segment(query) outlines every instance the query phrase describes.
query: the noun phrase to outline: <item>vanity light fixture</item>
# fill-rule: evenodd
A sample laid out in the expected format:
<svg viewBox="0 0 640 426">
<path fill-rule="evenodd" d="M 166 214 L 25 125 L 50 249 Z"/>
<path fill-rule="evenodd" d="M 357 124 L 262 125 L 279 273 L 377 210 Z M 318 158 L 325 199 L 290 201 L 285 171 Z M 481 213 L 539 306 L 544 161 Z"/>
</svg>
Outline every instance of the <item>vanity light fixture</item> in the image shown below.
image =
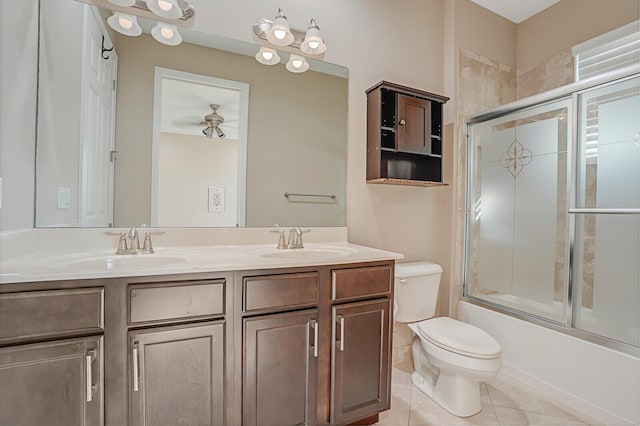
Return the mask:
<svg viewBox="0 0 640 426">
<path fill-rule="evenodd" d="M 272 44 L 278 46 L 286 46 L 291 44 L 294 40 L 294 36 L 291 31 L 289 23 L 281 8 L 280 8 L 269 30 L 267 31 L 266 36 L 267 40 Z"/>
<path fill-rule="evenodd" d="M 150 31 L 154 39 L 163 44 L 170 46 L 174 46 L 178 45 L 182 42 L 182 38 L 175 25 L 160 22 Z"/>
<path fill-rule="evenodd" d="M 289 71 L 295 73 L 301 73 L 307 71 L 309 68 L 309 64 L 304 57 L 297 55 L 291 54 L 290 58 L 285 67 Z"/>
<path fill-rule="evenodd" d="M 142 29 L 137 22 L 137 18 L 136 16 L 120 12 L 114 12 L 112 16 L 107 19 L 108 24 L 116 31 L 122 34 L 129 36 L 138 36 L 142 33 Z"/>
<path fill-rule="evenodd" d="M 280 63 L 280 57 L 275 49 L 273 49 L 266 47 L 261 47 L 260 51 L 255 55 L 256 60 L 261 63 L 265 65 L 274 65 Z"/>
<path fill-rule="evenodd" d="M 312 18 L 309 26 L 305 34 L 303 42 L 300 46 L 300 50 L 305 53 L 315 55 L 324 53 L 326 50 L 326 45 L 321 37 L 319 28 L 314 18 Z"/>
<path fill-rule="evenodd" d="M 156 26 L 152 28 L 151 35 L 159 42 L 169 46 L 176 46 L 182 42 L 182 37 L 178 31 L 178 26 L 187 27 L 192 27 L 195 15 L 195 10 L 188 0 L 78 0 L 78 1 L 99 7 L 112 9 L 113 15 L 107 19 L 108 24 L 116 31 L 122 34 L 130 36 L 139 36 L 143 31 L 137 21 L 138 17 L 158 22 Z"/>
<path fill-rule="evenodd" d="M 263 18 L 253 24 L 253 31 L 255 36 L 265 42 L 260 42 L 265 45 L 255 56 L 258 61 L 266 65 L 272 65 L 279 62 L 272 60 L 272 54 L 277 55 L 272 47 L 281 47 L 286 51 L 292 54 L 290 59 L 286 66 L 287 70 L 298 73 L 309 70 L 309 64 L 304 57 L 304 54 L 314 56 L 321 55 L 326 51 L 327 47 L 320 33 L 320 30 L 314 18 L 312 18 L 306 31 L 301 30 L 290 27 L 286 17 L 280 8 L 273 22 Z"/>
</svg>

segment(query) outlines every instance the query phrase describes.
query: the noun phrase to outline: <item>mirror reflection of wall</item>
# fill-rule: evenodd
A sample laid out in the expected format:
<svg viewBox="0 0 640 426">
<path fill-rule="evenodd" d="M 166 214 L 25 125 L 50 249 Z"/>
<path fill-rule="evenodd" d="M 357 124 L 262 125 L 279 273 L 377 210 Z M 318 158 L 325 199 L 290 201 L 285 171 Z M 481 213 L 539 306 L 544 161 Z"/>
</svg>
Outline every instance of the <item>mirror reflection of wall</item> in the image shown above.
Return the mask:
<svg viewBox="0 0 640 426">
<path fill-rule="evenodd" d="M 111 151 L 117 151 L 114 163 L 107 161 L 105 177 L 86 179 L 81 171 L 102 169 L 86 162 L 87 151 L 83 149 L 77 123 L 81 110 L 79 96 L 59 83 L 61 75 L 75 75 L 68 80 L 82 82 L 79 60 L 71 61 L 55 53 L 55 49 L 77 50 L 84 30 L 81 17 L 90 6 L 67 0 L 42 1 L 42 29 L 53 26 L 74 28 L 73 43 L 66 43 L 54 32 L 41 39 L 40 63 L 52 69 L 40 76 L 40 95 L 58 88 L 46 101 L 39 104 L 38 116 L 36 226 L 107 226 L 126 227 L 143 223 L 152 224 L 152 147 L 154 95 L 154 69 L 159 67 L 245 83 L 251 87 L 247 127 L 246 226 L 296 225 L 313 226 L 345 226 L 347 125 L 347 70 L 341 67 L 330 66 L 330 73 L 311 71 L 301 74 L 291 74 L 281 65 L 269 67 L 260 64 L 252 57 L 259 47 L 235 41 L 227 45 L 242 45 L 243 55 L 189 43 L 189 34 L 184 34 L 185 42 L 175 47 L 162 46 L 145 33 L 138 37 L 126 37 L 107 30 L 107 47 L 115 46 L 112 58 L 118 58 L 115 121 L 115 146 L 106 146 L 97 150 L 108 161 Z M 81 219 L 81 184 L 101 181 L 107 189 L 88 189 L 89 200 L 102 209 L 92 209 L 114 214 L 101 223 Z M 203 182 L 197 192 L 207 216 L 208 187 L 225 186 L 225 203 L 235 204 L 238 193 L 226 185 Z M 335 199 L 287 200 L 283 193 L 337 194 Z M 55 2 L 77 10 L 64 17 L 43 10 L 56 7 Z M 175 219 L 170 226 L 218 226 Z M 109 206 L 109 183 L 113 188 L 113 210 Z M 87 141 L 105 133 L 94 131 Z M 110 165 L 114 165 L 114 178 L 108 175 Z M 188 191 L 177 188 L 175 192 L 184 196 Z M 177 199 L 171 202 L 178 206 L 184 203 Z"/>
<path fill-rule="evenodd" d="M 226 227 L 245 226 L 247 117 L 249 93 L 248 84 L 156 67 L 155 72 L 155 103 L 152 147 L 151 226 L 178 227 L 185 223 L 195 226 Z"/>
</svg>

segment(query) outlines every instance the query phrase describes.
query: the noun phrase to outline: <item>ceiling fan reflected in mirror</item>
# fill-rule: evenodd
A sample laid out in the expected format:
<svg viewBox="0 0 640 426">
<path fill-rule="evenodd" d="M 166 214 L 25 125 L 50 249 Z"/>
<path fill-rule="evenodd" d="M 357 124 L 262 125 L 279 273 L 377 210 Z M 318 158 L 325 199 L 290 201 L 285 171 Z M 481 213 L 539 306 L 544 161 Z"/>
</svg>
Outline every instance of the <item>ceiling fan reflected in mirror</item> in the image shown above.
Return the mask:
<svg viewBox="0 0 640 426">
<path fill-rule="evenodd" d="M 224 132 L 219 126 L 225 121 L 223 117 L 217 113 L 217 109 L 221 106 L 217 104 L 210 104 L 211 110 L 212 108 L 212 113 L 208 114 L 204 117 L 204 121 L 200 124 L 206 125 L 202 132 L 207 138 L 212 139 L 215 134 L 218 138 L 222 139 L 226 136 Z"/>
</svg>

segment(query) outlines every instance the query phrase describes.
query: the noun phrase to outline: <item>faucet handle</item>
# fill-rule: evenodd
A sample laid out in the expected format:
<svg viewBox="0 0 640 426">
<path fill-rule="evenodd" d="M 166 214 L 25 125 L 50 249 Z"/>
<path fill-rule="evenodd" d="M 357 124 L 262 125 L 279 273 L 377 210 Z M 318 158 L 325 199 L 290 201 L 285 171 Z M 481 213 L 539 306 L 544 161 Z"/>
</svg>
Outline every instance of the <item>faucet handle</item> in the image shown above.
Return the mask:
<svg viewBox="0 0 640 426">
<path fill-rule="evenodd" d="M 126 233 L 127 232 L 120 232 L 108 231 L 104 233 L 107 235 L 115 235 L 119 236 L 118 246 L 116 250 L 116 255 L 126 254 L 130 254 L 130 251 L 127 244 Z"/>
<path fill-rule="evenodd" d="M 285 240 L 285 230 L 278 227 L 278 229 L 271 230 L 270 233 L 277 234 L 279 234 L 278 244 L 277 245 L 277 249 L 286 249 L 288 246 Z"/>
<path fill-rule="evenodd" d="M 145 231 L 145 236 L 142 249 L 141 248 L 140 253 L 145 254 L 153 254 L 154 252 L 153 246 L 152 244 L 151 235 L 161 235 L 165 233 L 164 231 L 147 231 L 146 233 Z"/>
<path fill-rule="evenodd" d="M 141 249 L 141 253 L 148 254 L 153 254 L 154 252 L 153 246 L 152 244 L 150 231 L 145 233 L 145 238 L 143 244 L 143 248 Z"/>
</svg>

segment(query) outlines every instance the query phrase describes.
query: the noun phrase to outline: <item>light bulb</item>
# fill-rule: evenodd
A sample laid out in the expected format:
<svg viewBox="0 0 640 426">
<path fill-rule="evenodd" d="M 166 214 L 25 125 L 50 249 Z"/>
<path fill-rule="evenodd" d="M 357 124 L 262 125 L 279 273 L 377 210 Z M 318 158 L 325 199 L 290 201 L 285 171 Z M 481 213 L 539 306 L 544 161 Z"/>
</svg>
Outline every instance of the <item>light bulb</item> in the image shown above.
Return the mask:
<svg viewBox="0 0 640 426">
<path fill-rule="evenodd" d="M 278 30 L 274 30 L 274 35 L 278 40 L 282 40 L 286 37 L 287 33 L 287 32 L 283 30 L 277 29 Z"/>
<path fill-rule="evenodd" d="M 163 44 L 171 46 L 176 46 L 182 42 L 182 38 L 175 25 L 159 22 L 151 31 L 151 34 L 155 40 Z"/>
<path fill-rule="evenodd" d="M 265 65 L 274 65 L 280 63 L 280 58 L 276 50 L 269 48 L 265 47 L 261 47 L 260 51 L 255 55 L 256 60 L 261 63 Z"/>
<path fill-rule="evenodd" d="M 139 36 L 142 32 L 141 27 L 138 25 L 136 16 L 119 12 L 114 12 L 112 16 L 107 19 L 109 26 L 119 33 L 130 36 Z"/>
<path fill-rule="evenodd" d="M 158 0 L 158 4 L 159 8 L 165 11 L 170 11 L 173 6 L 172 4 L 166 1 L 162 0 Z"/>
<path fill-rule="evenodd" d="M 174 33 L 174 32 L 171 28 L 165 27 L 163 27 L 160 31 L 161 35 L 165 38 L 167 39 L 171 39 L 173 37 Z"/>
<path fill-rule="evenodd" d="M 301 73 L 307 71 L 309 68 L 309 64 L 304 57 L 291 54 L 290 58 L 285 67 L 288 71 L 296 73 Z"/>
<path fill-rule="evenodd" d="M 317 41 L 310 41 L 309 43 L 309 47 L 312 49 L 317 49 L 320 45 L 321 44 Z"/>
<path fill-rule="evenodd" d="M 131 29 L 133 26 L 133 22 L 130 20 L 123 17 L 118 18 L 118 22 L 122 28 L 127 29 Z"/>
</svg>

